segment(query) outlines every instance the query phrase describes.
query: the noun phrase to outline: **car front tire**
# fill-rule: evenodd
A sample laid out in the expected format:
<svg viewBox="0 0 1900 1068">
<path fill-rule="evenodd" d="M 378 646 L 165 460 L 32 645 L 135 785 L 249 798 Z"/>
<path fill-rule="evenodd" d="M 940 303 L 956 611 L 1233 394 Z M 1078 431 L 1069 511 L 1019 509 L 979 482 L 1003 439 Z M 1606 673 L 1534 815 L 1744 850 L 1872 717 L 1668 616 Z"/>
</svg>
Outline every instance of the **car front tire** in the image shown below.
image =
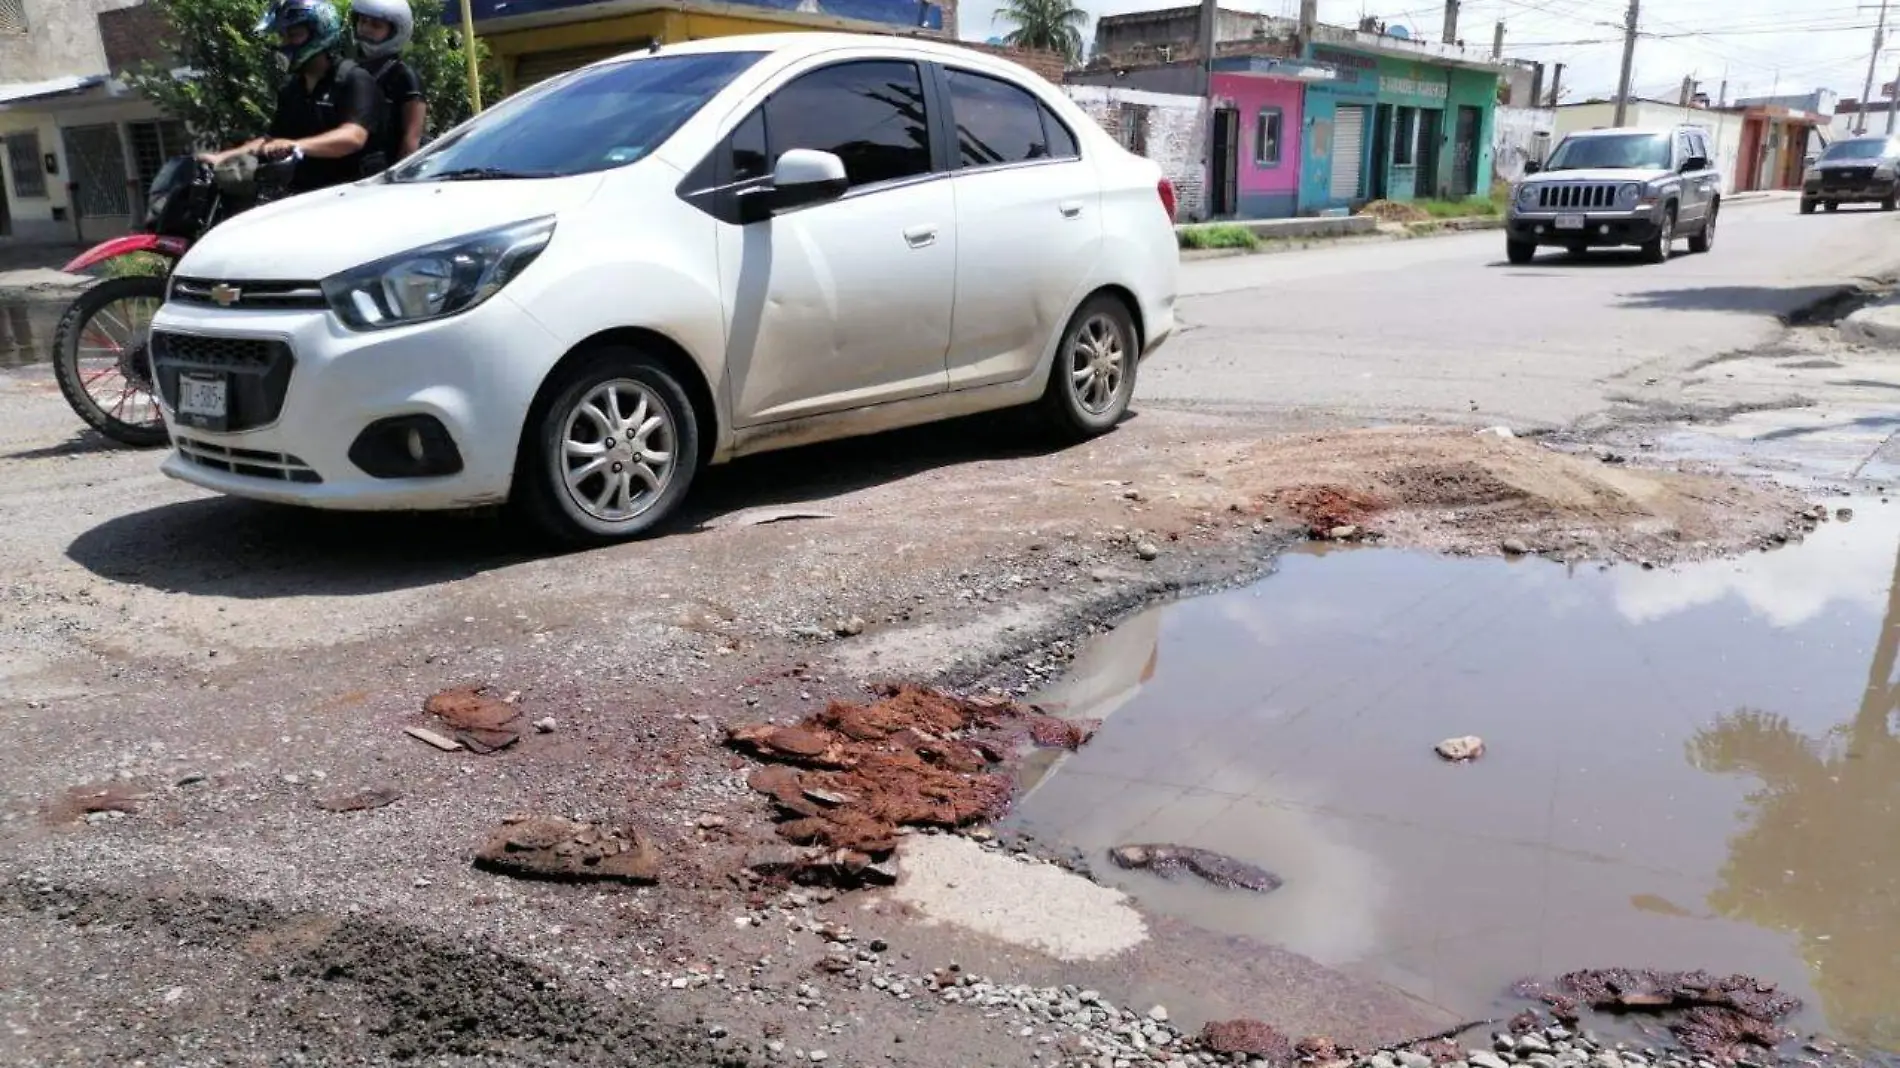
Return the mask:
<svg viewBox="0 0 1900 1068">
<path fill-rule="evenodd" d="M 1799 208 L 1801 214 L 1805 215 L 1814 213 L 1816 209 L 1816 202 L 1809 199 L 1802 199 Z"/>
<path fill-rule="evenodd" d="M 1712 204 L 1702 229 L 1688 239 L 1691 253 L 1702 254 L 1711 251 L 1715 238 L 1720 208 L 1719 204 Z"/>
<path fill-rule="evenodd" d="M 1532 242 L 1507 240 L 1506 250 L 1508 262 L 1513 265 L 1528 265 L 1534 260 L 1537 246 Z"/>
<path fill-rule="evenodd" d="M 700 436 L 697 415 L 683 386 L 664 364 L 632 346 L 613 345 L 597 348 L 559 369 L 530 413 L 518 461 L 512 502 L 534 528 L 558 544 L 574 547 L 608 544 L 645 535 L 669 518 L 686 496 L 699 468 Z"/>
<path fill-rule="evenodd" d="M 1666 263 L 1672 254 L 1675 237 L 1676 210 L 1672 207 L 1664 211 L 1656 237 L 1642 246 L 1643 257 L 1645 261 L 1654 264 Z"/>
<path fill-rule="evenodd" d="M 1065 440 L 1080 441 L 1108 432 L 1125 416 L 1133 396 L 1140 349 L 1138 335 L 1131 316 L 1123 302 L 1107 294 L 1097 294 L 1084 303 L 1063 330 L 1041 404 L 1048 426 Z"/>
</svg>

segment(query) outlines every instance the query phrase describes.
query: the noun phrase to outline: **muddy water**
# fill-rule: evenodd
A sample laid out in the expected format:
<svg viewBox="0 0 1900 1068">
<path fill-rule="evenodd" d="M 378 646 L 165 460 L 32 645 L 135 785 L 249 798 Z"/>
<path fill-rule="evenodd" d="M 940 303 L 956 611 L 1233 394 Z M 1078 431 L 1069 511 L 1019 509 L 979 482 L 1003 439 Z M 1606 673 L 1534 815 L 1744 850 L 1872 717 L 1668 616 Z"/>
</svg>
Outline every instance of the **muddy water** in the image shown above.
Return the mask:
<svg viewBox="0 0 1900 1068">
<path fill-rule="evenodd" d="M 23 302 L 0 302 L 0 370 L 46 361 L 49 357 L 51 340 L 64 305 L 56 302 L 38 300 Z"/>
<path fill-rule="evenodd" d="M 1565 567 L 1538 560 L 1455 560 L 1376 549 L 1290 556 L 1257 586 L 1167 608 L 1132 621 L 1087 651 L 1072 678 L 1047 697 L 1075 715 L 1107 717 L 1091 744 L 1039 771 L 1014 819 L 1042 839 L 1090 849 L 1100 875 L 1158 909 L 1225 933 L 1253 936 L 1394 984 L 1463 1016 L 1484 1012 L 1513 979 L 1591 966 L 1636 965 L 1751 972 L 1777 980 L 1811 1004 L 1805 1025 L 1900 1050 L 1900 645 L 1900 506 L 1853 500 L 1853 522 L 1829 522 L 1801 546 L 1665 571 Z M 1170 842 L 1222 851 L 1280 874 L 1286 886 L 1267 897 L 1114 868 L 1101 851 L 1125 842 Z M 1488 754 L 1468 767 L 1441 763 L 1431 749 L 1441 738 L 1480 734 Z"/>
</svg>

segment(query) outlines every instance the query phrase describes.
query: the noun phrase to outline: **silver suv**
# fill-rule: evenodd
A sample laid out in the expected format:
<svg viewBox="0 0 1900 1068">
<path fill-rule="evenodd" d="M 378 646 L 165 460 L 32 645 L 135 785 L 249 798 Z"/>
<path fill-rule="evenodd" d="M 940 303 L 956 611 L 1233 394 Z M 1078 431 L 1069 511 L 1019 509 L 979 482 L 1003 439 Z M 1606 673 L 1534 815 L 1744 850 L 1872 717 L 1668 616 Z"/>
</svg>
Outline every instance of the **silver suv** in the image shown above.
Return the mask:
<svg viewBox="0 0 1900 1068">
<path fill-rule="evenodd" d="M 1895 175 L 1900 162 L 1900 139 L 1884 136 L 1852 138 L 1835 142 L 1816 160 L 1811 163 L 1804 175 L 1800 211 L 1809 215 L 1820 205 L 1833 212 L 1843 203 L 1879 203 L 1883 211 L 1894 211 L 1900 191 L 1900 178 Z"/>
<path fill-rule="evenodd" d="M 1513 189 L 1507 213 L 1507 254 L 1511 264 L 1529 264 L 1540 246 L 1560 246 L 1576 256 L 1598 247 L 1641 247 L 1646 261 L 1659 264 L 1670 258 L 1676 238 L 1686 235 L 1692 252 L 1707 252 L 1714 241 L 1721 196 L 1721 178 L 1712 165 L 1709 134 L 1702 127 L 1682 126 L 1667 130 L 1605 129 L 1578 132 L 1565 137 L 1542 166 L 1529 164 L 1526 177 Z"/>
</svg>

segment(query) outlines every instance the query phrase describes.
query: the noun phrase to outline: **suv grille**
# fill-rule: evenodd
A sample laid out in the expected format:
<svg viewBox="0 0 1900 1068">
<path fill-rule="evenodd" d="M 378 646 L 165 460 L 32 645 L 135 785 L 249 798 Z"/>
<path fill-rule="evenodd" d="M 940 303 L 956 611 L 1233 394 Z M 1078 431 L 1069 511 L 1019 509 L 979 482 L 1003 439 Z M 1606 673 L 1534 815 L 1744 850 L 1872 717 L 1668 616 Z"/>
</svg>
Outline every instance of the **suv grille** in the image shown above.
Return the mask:
<svg viewBox="0 0 1900 1068">
<path fill-rule="evenodd" d="M 1876 169 L 1869 167 L 1858 167 L 1844 168 L 1833 168 L 1821 171 L 1822 185 L 1858 185 L 1872 180 Z"/>
<path fill-rule="evenodd" d="M 1617 185 L 1610 183 L 1553 183 L 1538 186 L 1538 207 L 1550 209 L 1579 209 L 1610 208 L 1615 206 Z"/>
<path fill-rule="evenodd" d="M 176 277 L 172 280 L 169 299 L 179 303 L 205 305 L 244 310 L 323 309 L 327 304 L 319 284 L 315 282 L 285 281 L 218 281 L 194 278 Z"/>
</svg>

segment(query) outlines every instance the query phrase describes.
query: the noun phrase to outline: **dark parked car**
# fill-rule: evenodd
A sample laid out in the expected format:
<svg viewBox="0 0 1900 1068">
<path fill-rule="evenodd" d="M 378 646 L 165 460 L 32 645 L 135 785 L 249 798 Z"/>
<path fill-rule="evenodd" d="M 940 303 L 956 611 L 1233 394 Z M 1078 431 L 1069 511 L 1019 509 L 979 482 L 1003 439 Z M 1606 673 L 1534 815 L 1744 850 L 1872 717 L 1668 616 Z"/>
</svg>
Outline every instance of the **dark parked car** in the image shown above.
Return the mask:
<svg viewBox="0 0 1900 1068">
<path fill-rule="evenodd" d="M 1900 138 L 1881 137 L 1858 137 L 1835 142 L 1806 170 L 1799 210 L 1804 214 L 1812 214 L 1819 205 L 1832 212 L 1844 203 L 1879 203 L 1883 211 L 1893 211 L 1900 196 L 1900 177 L 1895 173 L 1900 164 Z"/>
</svg>

